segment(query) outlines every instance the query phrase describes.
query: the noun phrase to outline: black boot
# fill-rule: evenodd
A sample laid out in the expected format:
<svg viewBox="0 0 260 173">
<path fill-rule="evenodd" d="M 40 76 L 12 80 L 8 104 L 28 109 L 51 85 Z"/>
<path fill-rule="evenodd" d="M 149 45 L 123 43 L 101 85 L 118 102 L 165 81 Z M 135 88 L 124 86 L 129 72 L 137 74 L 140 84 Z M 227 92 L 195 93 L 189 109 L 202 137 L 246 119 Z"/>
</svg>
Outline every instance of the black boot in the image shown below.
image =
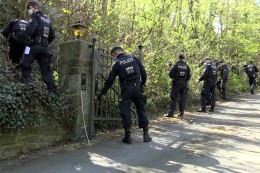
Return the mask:
<svg viewBox="0 0 260 173">
<path fill-rule="evenodd" d="M 184 114 L 183 112 L 179 112 L 178 114 L 178 118 L 182 119 Z"/>
<path fill-rule="evenodd" d="M 125 136 L 122 140 L 122 142 L 129 144 L 131 144 L 132 143 L 131 136 L 130 128 L 125 128 Z"/>
<path fill-rule="evenodd" d="M 173 114 L 172 114 L 166 113 L 168 114 L 164 114 L 164 117 L 173 117 Z"/>
<path fill-rule="evenodd" d="M 148 142 L 152 140 L 153 139 L 149 136 L 148 131 L 148 127 L 144 127 L 143 130 L 143 140 L 144 142 Z"/>
<path fill-rule="evenodd" d="M 250 88 L 251 95 L 252 94 L 254 94 L 254 84 L 252 84 Z"/>
<path fill-rule="evenodd" d="M 226 97 L 226 91 L 225 90 L 227 89 L 223 89 L 222 95 L 222 99 L 224 100 L 228 99 Z"/>
<path fill-rule="evenodd" d="M 212 105 L 209 112 L 214 112 L 214 107 Z"/>
<path fill-rule="evenodd" d="M 201 112 L 206 113 L 206 108 L 202 108 L 197 111 L 197 112 Z"/>
</svg>

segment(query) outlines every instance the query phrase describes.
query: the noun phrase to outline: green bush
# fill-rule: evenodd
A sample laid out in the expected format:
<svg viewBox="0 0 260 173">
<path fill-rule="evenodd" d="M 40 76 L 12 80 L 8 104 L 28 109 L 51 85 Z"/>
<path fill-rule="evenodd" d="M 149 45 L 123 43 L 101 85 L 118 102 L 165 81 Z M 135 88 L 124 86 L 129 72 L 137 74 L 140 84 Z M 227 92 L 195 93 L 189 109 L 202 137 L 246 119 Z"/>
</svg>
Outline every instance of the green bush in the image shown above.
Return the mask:
<svg viewBox="0 0 260 173">
<path fill-rule="evenodd" d="M 0 82 L 0 117 L 0 127 L 3 129 L 13 130 L 30 129 L 35 129 L 40 128 L 45 126 L 48 119 L 52 120 L 55 119 L 61 128 L 70 128 L 74 126 L 75 120 L 73 108 L 69 102 L 66 98 L 62 96 L 58 96 L 45 92 L 39 90 L 35 87 L 29 86 L 25 84 L 21 84 L 12 82 Z"/>
<path fill-rule="evenodd" d="M 235 94 L 240 93 L 244 91 L 248 90 L 249 85 L 248 84 L 248 80 L 247 76 L 243 76 L 243 74 L 237 75 L 239 74 L 230 73 L 229 76 L 229 80 L 227 86 L 228 92 L 233 93 L 235 96 Z"/>
</svg>

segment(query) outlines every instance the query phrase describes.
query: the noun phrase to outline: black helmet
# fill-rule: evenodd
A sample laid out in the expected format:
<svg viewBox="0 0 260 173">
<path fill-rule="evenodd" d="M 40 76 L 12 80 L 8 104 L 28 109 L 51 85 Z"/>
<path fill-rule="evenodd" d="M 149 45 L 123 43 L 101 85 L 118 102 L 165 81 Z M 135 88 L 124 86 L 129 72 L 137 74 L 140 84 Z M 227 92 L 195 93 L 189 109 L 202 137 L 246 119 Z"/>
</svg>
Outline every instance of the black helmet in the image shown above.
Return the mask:
<svg viewBox="0 0 260 173">
<path fill-rule="evenodd" d="M 185 55 L 182 53 L 180 54 L 179 55 L 179 59 L 185 59 Z"/>
<path fill-rule="evenodd" d="M 35 6 L 39 7 L 40 5 L 41 4 L 37 1 L 29 1 L 27 5 L 27 9 L 29 9 L 29 6 L 37 7 Z"/>
<path fill-rule="evenodd" d="M 114 46 L 111 50 L 111 55 L 114 51 L 119 50 L 123 51 L 123 48 L 119 46 Z"/>
</svg>

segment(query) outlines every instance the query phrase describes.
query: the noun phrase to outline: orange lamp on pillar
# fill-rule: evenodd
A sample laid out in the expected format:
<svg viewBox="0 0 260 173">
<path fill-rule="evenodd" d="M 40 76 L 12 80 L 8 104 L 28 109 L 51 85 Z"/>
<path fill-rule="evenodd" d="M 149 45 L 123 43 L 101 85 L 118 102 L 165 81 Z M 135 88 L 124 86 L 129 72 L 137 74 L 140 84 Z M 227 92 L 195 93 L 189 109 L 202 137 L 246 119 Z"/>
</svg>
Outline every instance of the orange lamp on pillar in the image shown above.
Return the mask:
<svg viewBox="0 0 260 173">
<path fill-rule="evenodd" d="M 79 41 L 80 37 L 82 37 L 83 36 L 85 32 L 87 27 L 86 26 L 81 24 L 81 20 L 77 20 L 77 24 L 76 24 L 69 26 L 72 28 L 72 32 L 75 37 L 76 35 L 76 39 L 78 39 Z"/>
</svg>

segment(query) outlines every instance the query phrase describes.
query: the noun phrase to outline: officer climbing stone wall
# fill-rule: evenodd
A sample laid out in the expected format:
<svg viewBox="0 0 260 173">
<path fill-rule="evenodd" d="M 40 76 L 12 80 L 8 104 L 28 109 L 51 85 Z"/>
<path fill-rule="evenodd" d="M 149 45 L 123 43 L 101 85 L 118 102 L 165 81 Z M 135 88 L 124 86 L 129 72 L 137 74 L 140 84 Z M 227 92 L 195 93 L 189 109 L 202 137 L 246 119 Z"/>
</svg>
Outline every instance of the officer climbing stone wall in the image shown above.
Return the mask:
<svg viewBox="0 0 260 173">
<path fill-rule="evenodd" d="M 29 15 L 31 15 L 31 19 L 25 31 L 21 33 L 17 36 L 19 40 L 22 40 L 29 37 L 32 39 L 32 44 L 28 45 L 25 58 L 22 59 L 21 65 L 22 75 L 25 80 L 25 82 L 29 84 L 33 84 L 33 82 L 31 74 L 32 64 L 36 58 L 38 60 L 43 80 L 46 84 L 49 91 L 57 95 L 57 90 L 52 73 L 49 60 L 49 54 L 48 45 L 53 41 L 55 36 L 54 31 L 52 27 L 50 19 L 40 11 L 40 4 L 36 1 L 32 1 L 28 3 L 27 8 Z"/>
</svg>

